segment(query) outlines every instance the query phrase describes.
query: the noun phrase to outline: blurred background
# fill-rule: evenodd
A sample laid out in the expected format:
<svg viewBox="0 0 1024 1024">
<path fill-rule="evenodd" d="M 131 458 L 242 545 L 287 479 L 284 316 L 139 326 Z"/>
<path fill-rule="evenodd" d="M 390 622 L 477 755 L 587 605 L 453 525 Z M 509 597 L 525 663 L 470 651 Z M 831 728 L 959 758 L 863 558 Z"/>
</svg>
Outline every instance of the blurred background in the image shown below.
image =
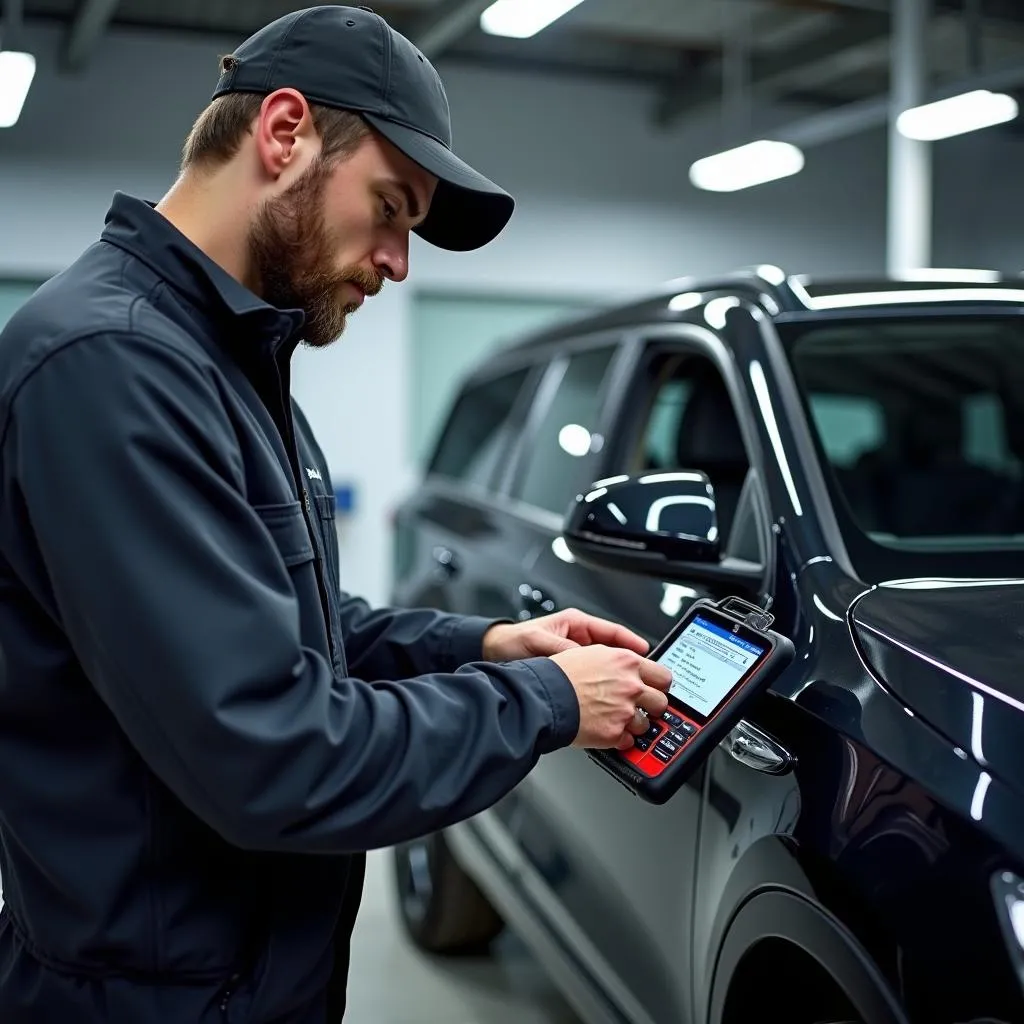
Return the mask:
<svg viewBox="0 0 1024 1024">
<path fill-rule="evenodd" d="M 478 254 L 449 254 L 413 241 L 410 278 L 400 287 L 388 287 L 353 318 L 343 340 L 327 352 L 300 353 L 294 388 L 324 443 L 343 508 L 339 521 L 345 582 L 373 601 L 386 601 L 390 585 L 389 512 L 412 485 L 459 375 L 480 355 L 529 327 L 650 288 L 667 279 L 765 262 L 795 273 L 872 272 L 895 265 L 1022 269 L 1024 130 L 1016 117 L 965 133 L 962 128 L 1002 117 L 1024 90 L 1024 5 L 1017 0 L 917 0 L 594 0 L 491 4 L 474 0 L 403 0 L 374 7 L 434 59 L 449 92 L 456 149 L 515 194 L 518 213 L 499 240 Z M 174 180 L 181 143 L 216 82 L 218 57 L 267 21 L 300 5 L 274 0 L 4 0 L 0 40 L 0 277 L 0 322 L 36 284 L 64 266 L 98 235 L 114 189 L 157 200 Z M 693 184 L 695 161 L 762 138 L 796 146 L 802 169 L 792 174 L 792 151 L 740 162 L 787 176 L 741 188 L 728 164 L 711 170 L 711 189 Z M 941 115 L 936 130 L 962 133 L 922 143 L 896 131 L 893 111 L 987 89 L 967 118 Z M 25 61 L 35 66 L 25 93 Z"/>
<path fill-rule="evenodd" d="M 506 233 L 479 254 L 445 254 L 413 239 L 410 278 L 402 286 L 388 286 L 353 317 L 343 339 L 327 351 L 298 354 L 294 390 L 321 438 L 341 501 L 338 521 L 343 585 L 375 602 L 387 601 L 391 585 L 390 512 L 412 488 L 461 377 L 477 359 L 528 329 L 650 289 L 664 280 L 768 262 L 790 273 L 850 274 L 930 268 L 990 268 L 1016 274 L 1024 269 L 1024 123 L 1017 114 L 1024 91 L 1024 4 L 1019 0 L 537 0 L 382 0 L 372 6 L 433 59 L 449 91 L 456 151 L 517 196 L 518 210 Z M 115 189 L 158 200 L 175 178 L 181 143 L 216 82 L 219 58 L 255 29 L 300 5 L 283 0 L 3 0 L 0 27 L 0 325 L 39 283 L 61 270 L 98 236 Z M 531 987 L 514 973 L 436 1020 L 496 1019 Z M 358 956 L 401 972 L 419 969 L 377 932 Z M 377 990 L 357 987 L 355 1000 L 370 1020 Z M 388 912 L 371 899 L 367 920 Z M 730 152 L 759 141 L 756 151 Z"/>
</svg>

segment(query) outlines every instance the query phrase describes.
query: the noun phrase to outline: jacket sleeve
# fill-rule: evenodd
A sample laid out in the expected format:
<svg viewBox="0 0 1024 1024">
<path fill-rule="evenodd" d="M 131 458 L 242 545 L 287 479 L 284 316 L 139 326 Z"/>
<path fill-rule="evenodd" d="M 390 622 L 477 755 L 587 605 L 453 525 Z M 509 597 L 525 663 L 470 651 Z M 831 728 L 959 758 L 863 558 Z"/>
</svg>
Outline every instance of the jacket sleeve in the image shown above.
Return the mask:
<svg viewBox="0 0 1024 1024">
<path fill-rule="evenodd" d="M 353 674 L 388 679 L 426 672 L 451 672 L 463 665 L 482 660 L 483 634 L 499 620 L 445 613 L 430 609 L 374 609 L 363 599 L 342 592 L 340 616 L 348 664 Z"/>
<path fill-rule="evenodd" d="M 340 852 L 381 847 L 451 824 L 489 806 L 522 780 L 543 753 L 570 744 L 579 727 L 578 704 L 567 678 L 549 658 L 504 665 L 469 664 L 450 673 L 389 680 L 336 679 L 326 658 L 302 645 L 299 606 L 289 571 L 267 528 L 247 500 L 238 442 L 211 371 L 157 339 L 105 335 L 78 340 L 51 356 L 22 385 L 2 426 L 3 546 L 32 544 L 46 580 L 39 597 L 65 633 L 85 675 L 150 768 L 202 819 L 236 845 L 259 849 Z M 452 658 L 461 656 L 454 630 Z"/>
</svg>

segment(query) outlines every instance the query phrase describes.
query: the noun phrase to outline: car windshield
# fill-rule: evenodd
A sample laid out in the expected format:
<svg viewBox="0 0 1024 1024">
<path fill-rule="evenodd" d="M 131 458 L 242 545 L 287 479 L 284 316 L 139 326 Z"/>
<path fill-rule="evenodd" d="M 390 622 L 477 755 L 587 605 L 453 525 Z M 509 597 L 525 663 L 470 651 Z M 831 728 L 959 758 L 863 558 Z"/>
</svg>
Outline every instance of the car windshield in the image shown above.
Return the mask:
<svg viewBox="0 0 1024 1024">
<path fill-rule="evenodd" d="M 953 556 L 962 570 L 967 552 L 983 558 L 971 575 L 1016 575 L 1024 571 L 1024 319 L 1019 316 L 948 315 L 856 319 L 843 322 L 790 325 L 783 332 L 820 456 L 828 468 L 834 503 L 847 544 L 877 564 L 872 574 L 882 579 L 899 571 L 897 564 L 884 564 L 883 553 L 928 555 L 914 560 L 914 574 L 949 572 Z M 996 552 L 1006 557 L 999 572 L 993 572 Z"/>
</svg>

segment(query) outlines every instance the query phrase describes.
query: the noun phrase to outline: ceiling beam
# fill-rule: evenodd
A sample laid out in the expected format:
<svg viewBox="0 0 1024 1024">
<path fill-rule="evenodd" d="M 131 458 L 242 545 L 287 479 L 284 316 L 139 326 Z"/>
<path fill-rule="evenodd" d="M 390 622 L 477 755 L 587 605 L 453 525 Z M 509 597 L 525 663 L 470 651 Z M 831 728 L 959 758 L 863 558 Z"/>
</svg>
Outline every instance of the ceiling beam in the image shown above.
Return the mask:
<svg viewBox="0 0 1024 1024">
<path fill-rule="evenodd" d="M 442 0 L 410 30 L 408 37 L 429 60 L 435 60 L 452 44 L 469 32 L 478 22 L 481 14 L 490 6 L 493 0 Z"/>
<path fill-rule="evenodd" d="M 103 33 L 107 27 L 117 6 L 118 0 L 80 0 L 72 22 L 67 31 L 62 48 L 61 63 L 65 71 L 81 71 L 86 67 Z"/>
<path fill-rule="evenodd" d="M 771 129 L 771 138 L 791 143 L 802 148 L 811 148 L 885 126 L 891 117 L 892 101 L 887 93 L 847 104 Z M 1024 64 L 1009 64 L 947 83 L 940 88 L 931 89 L 923 102 L 931 102 L 976 89 L 989 89 L 995 91 L 1024 87 Z M 1014 124 L 999 126 L 1012 131 Z"/>
<path fill-rule="evenodd" d="M 799 44 L 770 54 L 755 55 L 750 64 L 749 89 L 760 97 L 777 96 L 790 90 L 815 87 L 852 71 L 887 59 L 890 20 L 887 16 L 866 12 L 849 12 L 838 27 Z M 715 108 L 720 109 L 723 99 L 723 61 L 708 62 L 700 75 L 680 79 L 656 102 L 653 121 L 660 127 L 667 128 L 684 118 Z"/>
<path fill-rule="evenodd" d="M 649 90 L 663 88 L 671 78 L 669 74 L 652 66 L 638 62 L 617 64 L 588 61 L 571 57 L 564 58 L 548 55 L 523 54 L 517 55 L 495 52 L 484 53 L 475 48 L 456 46 L 446 53 L 449 64 L 480 68 L 487 71 L 506 72 L 523 75 L 555 76 L 590 81 L 603 81 L 638 86 Z"/>
</svg>

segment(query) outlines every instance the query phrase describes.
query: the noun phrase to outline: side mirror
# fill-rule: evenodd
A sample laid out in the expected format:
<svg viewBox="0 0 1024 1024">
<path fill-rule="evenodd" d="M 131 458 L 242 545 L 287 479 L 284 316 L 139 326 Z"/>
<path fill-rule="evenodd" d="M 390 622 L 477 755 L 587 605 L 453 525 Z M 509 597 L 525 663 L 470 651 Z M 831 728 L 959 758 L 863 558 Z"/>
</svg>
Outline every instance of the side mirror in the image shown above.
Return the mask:
<svg viewBox="0 0 1024 1024">
<path fill-rule="evenodd" d="M 763 566 L 722 556 L 714 491 L 708 476 L 701 471 L 681 470 L 653 473 L 635 477 L 619 476 L 595 482 L 587 493 L 578 495 L 565 520 L 562 534 L 571 553 L 581 564 L 667 580 L 716 582 L 756 593 L 762 584 Z"/>
</svg>

